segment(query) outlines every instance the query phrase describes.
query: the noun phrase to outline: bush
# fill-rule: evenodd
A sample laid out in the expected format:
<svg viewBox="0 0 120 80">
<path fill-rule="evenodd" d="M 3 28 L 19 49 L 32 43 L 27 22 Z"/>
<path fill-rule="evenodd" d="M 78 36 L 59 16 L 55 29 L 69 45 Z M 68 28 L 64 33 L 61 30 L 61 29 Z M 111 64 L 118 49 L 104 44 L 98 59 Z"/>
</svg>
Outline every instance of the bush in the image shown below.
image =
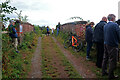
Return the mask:
<svg viewBox="0 0 120 80">
<path fill-rule="evenodd" d="M 37 34 L 41 35 L 42 33 L 39 27 L 40 26 L 34 26 L 34 32 Z"/>
<path fill-rule="evenodd" d="M 10 49 L 12 45 L 10 44 L 12 44 L 12 40 L 9 36 L 8 34 L 2 34 L 2 51 L 3 53 L 9 50 Z"/>
<path fill-rule="evenodd" d="M 46 27 L 42 30 L 42 34 L 46 34 L 47 32 L 47 28 Z"/>
<path fill-rule="evenodd" d="M 36 34 L 32 32 L 33 33 L 26 33 L 24 36 L 22 43 L 19 47 L 19 49 L 26 50 L 27 50 L 29 46 L 33 45 L 33 40 L 36 35 Z M 34 43 L 34 45 L 35 45 L 35 44 Z"/>
</svg>

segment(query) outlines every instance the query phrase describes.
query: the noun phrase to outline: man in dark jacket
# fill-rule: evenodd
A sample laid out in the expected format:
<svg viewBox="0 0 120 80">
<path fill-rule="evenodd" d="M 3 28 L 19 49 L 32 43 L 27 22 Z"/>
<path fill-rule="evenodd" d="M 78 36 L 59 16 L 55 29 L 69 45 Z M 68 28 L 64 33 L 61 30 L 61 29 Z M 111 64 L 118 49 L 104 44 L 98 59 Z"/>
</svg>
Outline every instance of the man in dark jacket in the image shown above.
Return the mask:
<svg viewBox="0 0 120 80">
<path fill-rule="evenodd" d="M 114 22 L 116 17 L 114 14 L 109 14 L 108 17 L 109 22 L 104 26 L 104 54 L 102 68 L 102 73 L 103 77 L 105 75 L 107 75 L 107 64 L 109 60 L 109 71 L 108 75 L 109 79 L 112 79 L 118 77 L 114 75 L 114 71 L 116 67 L 117 63 L 117 59 L 118 49 L 118 43 L 120 39 L 120 30 L 118 24 L 117 24 Z"/>
<path fill-rule="evenodd" d="M 9 30 L 9 35 L 12 39 L 12 41 L 17 53 L 19 53 L 19 52 L 17 48 L 18 44 L 18 35 L 16 29 L 15 22 L 11 21 L 10 20 L 10 25 L 8 26 Z"/>
<path fill-rule="evenodd" d="M 97 59 L 96 66 L 99 68 L 103 67 L 102 66 L 103 57 L 104 49 L 104 26 L 107 22 L 107 18 L 105 17 L 103 17 L 101 21 L 95 26 L 94 33 L 94 41 L 96 44 L 97 55 Z"/>
<path fill-rule="evenodd" d="M 120 27 L 120 20 L 119 18 L 116 22 Z"/>
<path fill-rule="evenodd" d="M 49 31 L 49 27 L 47 25 L 47 35 L 48 37 L 50 32 Z"/>
<path fill-rule="evenodd" d="M 86 59 L 89 60 L 90 60 L 90 54 L 89 56 L 92 45 L 93 37 L 93 31 L 92 27 L 94 26 L 94 22 L 91 22 L 90 24 L 86 26 L 86 32 L 85 37 L 87 44 L 87 54 Z"/>
</svg>

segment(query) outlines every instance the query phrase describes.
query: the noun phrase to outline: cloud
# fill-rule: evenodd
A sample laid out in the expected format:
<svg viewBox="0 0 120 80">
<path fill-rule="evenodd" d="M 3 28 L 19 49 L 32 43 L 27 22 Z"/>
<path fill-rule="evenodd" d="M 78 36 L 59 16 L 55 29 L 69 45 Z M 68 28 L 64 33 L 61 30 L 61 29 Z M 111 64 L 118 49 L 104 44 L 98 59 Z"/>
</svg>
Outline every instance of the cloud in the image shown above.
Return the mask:
<svg viewBox="0 0 120 80">
<path fill-rule="evenodd" d="M 42 11 L 49 10 L 50 6 L 47 6 L 49 5 L 45 3 L 40 0 L 33 0 L 35 1 L 30 0 L 26 0 L 22 1 L 18 0 L 12 0 L 11 3 L 11 5 L 16 5 L 14 6 L 20 10 L 27 11 L 25 10 L 30 11 L 32 10 L 33 11 L 37 10 Z"/>
<path fill-rule="evenodd" d="M 25 10 L 29 9 L 29 5 L 28 5 L 24 2 L 19 1 L 17 2 L 13 2 L 9 3 L 13 6 L 14 6 L 19 10 Z"/>
<path fill-rule="evenodd" d="M 8 17 L 12 19 L 14 19 L 18 17 L 16 14 L 6 14 L 6 17 Z"/>
<path fill-rule="evenodd" d="M 30 8 L 33 10 L 45 11 L 50 10 L 50 6 L 47 5 L 47 4 L 40 2 L 36 2 L 32 3 L 29 7 Z"/>
<path fill-rule="evenodd" d="M 117 5 L 119 0 L 11 0 L 11 5 L 16 7 L 17 8 L 18 8 L 17 12 L 20 12 L 18 11 L 22 10 L 22 16 L 27 15 L 29 20 L 32 24 L 45 25 L 45 24 L 48 25 L 54 26 L 58 24 L 59 21 L 63 24 L 69 21 L 66 19 L 69 19 L 71 17 L 77 16 L 81 17 L 85 20 L 91 20 L 89 21 L 99 22 L 103 16 L 107 16 L 110 13 L 115 13 L 113 14 L 117 15 L 118 7 Z"/>
</svg>

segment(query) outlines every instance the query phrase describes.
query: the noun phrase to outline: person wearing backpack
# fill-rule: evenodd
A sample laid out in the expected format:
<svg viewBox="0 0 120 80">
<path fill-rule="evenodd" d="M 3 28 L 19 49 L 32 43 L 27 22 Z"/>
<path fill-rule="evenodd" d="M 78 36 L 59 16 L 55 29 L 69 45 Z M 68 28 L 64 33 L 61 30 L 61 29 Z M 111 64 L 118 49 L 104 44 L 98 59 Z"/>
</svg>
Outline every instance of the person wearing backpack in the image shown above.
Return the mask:
<svg viewBox="0 0 120 80">
<path fill-rule="evenodd" d="M 8 27 L 9 31 L 9 35 L 12 39 L 12 42 L 15 48 L 17 53 L 19 53 L 18 48 L 17 50 L 18 42 L 18 35 L 16 29 L 15 22 L 14 21 L 10 21 L 10 25 Z"/>
<path fill-rule="evenodd" d="M 12 39 L 13 39 L 13 31 L 12 33 L 13 21 L 11 20 L 10 19 L 8 27 L 9 35 L 11 38 Z M 12 41 L 13 41 L 14 40 L 12 40 Z"/>
</svg>

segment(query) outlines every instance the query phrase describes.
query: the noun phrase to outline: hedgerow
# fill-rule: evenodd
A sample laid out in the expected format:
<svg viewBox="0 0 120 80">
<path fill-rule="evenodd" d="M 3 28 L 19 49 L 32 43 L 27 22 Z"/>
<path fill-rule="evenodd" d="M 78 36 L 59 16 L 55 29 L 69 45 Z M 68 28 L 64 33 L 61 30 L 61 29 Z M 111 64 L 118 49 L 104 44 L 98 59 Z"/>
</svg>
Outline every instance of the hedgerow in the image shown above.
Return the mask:
<svg viewBox="0 0 120 80">
<path fill-rule="evenodd" d="M 19 53 L 16 53 L 16 52 L 12 44 L 12 40 L 9 36 L 9 34 L 3 34 L 2 37 L 2 78 L 26 78 L 28 74 L 29 70 L 30 72 L 31 60 L 32 56 L 37 43 L 37 40 L 40 35 L 39 35 L 41 32 L 37 27 L 36 30 L 37 33 L 33 32 L 27 33 L 24 34 L 24 37 L 22 42 L 21 45 L 18 46 Z"/>
</svg>

